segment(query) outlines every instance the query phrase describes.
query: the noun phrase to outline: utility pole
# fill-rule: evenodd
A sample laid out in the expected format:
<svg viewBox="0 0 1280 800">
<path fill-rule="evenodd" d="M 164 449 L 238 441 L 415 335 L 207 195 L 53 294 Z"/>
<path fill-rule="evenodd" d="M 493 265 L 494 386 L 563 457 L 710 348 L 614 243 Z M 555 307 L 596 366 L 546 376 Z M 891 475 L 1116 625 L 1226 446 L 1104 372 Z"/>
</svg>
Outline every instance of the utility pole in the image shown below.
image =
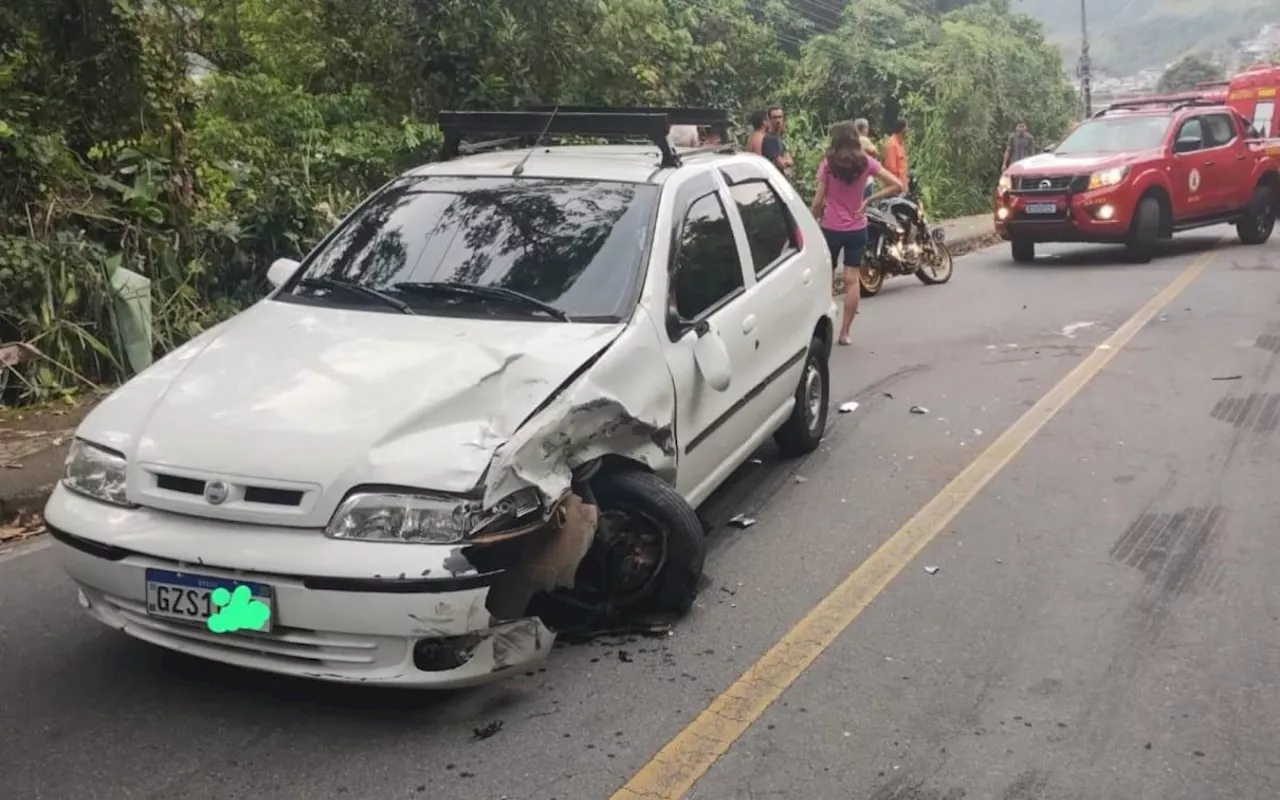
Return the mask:
<svg viewBox="0 0 1280 800">
<path fill-rule="evenodd" d="M 1088 30 L 1086 0 L 1080 0 L 1082 32 L 1082 44 L 1078 70 L 1081 85 L 1081 98 L 1084 108 L 1085 120 L 1092 116 L 1091 68 L 1089 36 Z"/>
</svg>

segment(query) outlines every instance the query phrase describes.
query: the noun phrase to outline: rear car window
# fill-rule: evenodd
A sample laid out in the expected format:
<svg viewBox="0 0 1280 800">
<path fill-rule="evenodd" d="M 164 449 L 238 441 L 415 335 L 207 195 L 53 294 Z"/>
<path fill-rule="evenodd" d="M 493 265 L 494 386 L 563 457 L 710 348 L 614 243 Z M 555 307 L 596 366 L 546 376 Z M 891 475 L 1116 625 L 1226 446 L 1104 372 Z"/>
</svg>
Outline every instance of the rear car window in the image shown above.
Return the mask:
<svg viewBox="0 0 1280 800">
<path fill-rule="evenodd" d="M 676 310 L 682 319 L 693 321 L 744 287 L 744 277 L 732 228 L 718 194 L 710 193 L 698 199 L 691 205 L 682 225 L 672 281 Z"/>
<path fill-rule="evenodd" d="M 1055 151 L 1060 154 L 1083 153 L 1130 152 L 1158 148 L 1164 143 L 1164 138 L 1171 124 L 1172 118 L 1166 115 L 1144 115 L 1127 117 L 1100 118 L 1085 123 L 1063 141 Z"/>
<path fill-rule="evenodd" d="M 312 254 L 299 278 L 339 279 L 394 296 L 422 314 L 445 309 L 444 298 L 398 289 L 396 284 L 451 282 L 513 290 L 561 309 L 576 321 L 615 320 L 628 315 L 637 295 L 647 253 L 658 190 L 655 186 L 616 182 L 504 177 L 427 176 L 398 181 L 375 196 Z M 451 312 L 487 316 L 493 310 L 482 305 L 449 303 Z"/>
<path fill-rule="evenodd" d="M 1206 147 L 1220 147 L 1229 144 L 1236 136 L 1236 128 L 1233 118 L 1225 114 L 1215 114 L 1203 117 L 1206 143 Z"/>
<path fill-rule="evenodd" d="M 730 190 L 744 225 L 757 276 L 762 276 L 783 259 L 798 251 L 794 245 L 793 222 L 786 206 L 769 184 L 763 179 L 734 184 Z"/>
</svg>

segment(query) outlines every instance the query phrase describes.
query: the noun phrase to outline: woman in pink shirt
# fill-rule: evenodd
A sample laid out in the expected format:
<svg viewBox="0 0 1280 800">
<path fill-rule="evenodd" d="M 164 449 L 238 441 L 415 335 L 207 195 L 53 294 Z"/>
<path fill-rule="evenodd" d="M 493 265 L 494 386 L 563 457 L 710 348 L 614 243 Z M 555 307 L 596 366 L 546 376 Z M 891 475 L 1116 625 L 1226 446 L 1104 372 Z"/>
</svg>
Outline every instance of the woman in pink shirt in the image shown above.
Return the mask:
<svg viewBox="0 0 1280 800">
<path fill-rule="evenodd" d="M 905 188 L 897 178 L 882 168 L 878 161 L 864 153 L 856 124 L 850 120 L 832 125 L 830 146 L 818 170 L 817 189 L 811 210 L 820 223 L 831 253 L 833 272 L 836 268 L 842 250 L 845 270 L 845 307 L 838 342 L 842 345 L 850 344 L 849 330 L 860 303 L 859 279 L 867 242 L 867 222 L 865 206 L 902 192 Z M 865 188 L 874 177 L 889 185 L 875 194 L 866 197 Z"/>
</svg>

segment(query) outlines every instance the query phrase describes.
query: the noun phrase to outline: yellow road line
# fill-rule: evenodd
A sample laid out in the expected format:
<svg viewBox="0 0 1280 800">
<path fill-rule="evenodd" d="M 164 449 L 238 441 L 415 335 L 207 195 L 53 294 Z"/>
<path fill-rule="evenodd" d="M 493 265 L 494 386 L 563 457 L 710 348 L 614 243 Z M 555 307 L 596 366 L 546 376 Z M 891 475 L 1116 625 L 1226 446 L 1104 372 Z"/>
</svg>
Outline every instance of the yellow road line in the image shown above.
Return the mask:
<svg viewBox="0 0 1280 800">
<path fill-rule="evenodd" d="M 1022 416 L 812 610 L 612 796 L 612 800 L 651 798 L 673 800 L 684 796 L 729 748 L 927 545 L 938 536 L 955 517 L 1080 390 L 1107 365 L 1142 328 L 1206 269 L 1218 252 L 1214 249 L 1202 255 L 1108 338 Z"/>
</svg>

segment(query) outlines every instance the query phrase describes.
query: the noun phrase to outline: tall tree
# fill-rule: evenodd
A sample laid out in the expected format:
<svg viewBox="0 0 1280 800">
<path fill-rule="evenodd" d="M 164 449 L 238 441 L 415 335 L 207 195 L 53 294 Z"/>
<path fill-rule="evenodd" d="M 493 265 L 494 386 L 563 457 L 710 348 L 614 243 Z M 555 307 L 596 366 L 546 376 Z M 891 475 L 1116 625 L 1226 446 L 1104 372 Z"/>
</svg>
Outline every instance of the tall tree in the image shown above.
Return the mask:
<svg viewBox="0 0 1280 800">
<path fill-rule="evenodd" d="M 1209 81 L 1221 80 L 1224 76 L 1223 70 L 1215 64 L 1195 55 L 1187 55 L 1167 69 L 1158 83 L 1158 92 L 1179 92 L 1193 90 L 1198 84 Z"/>
</svg>

